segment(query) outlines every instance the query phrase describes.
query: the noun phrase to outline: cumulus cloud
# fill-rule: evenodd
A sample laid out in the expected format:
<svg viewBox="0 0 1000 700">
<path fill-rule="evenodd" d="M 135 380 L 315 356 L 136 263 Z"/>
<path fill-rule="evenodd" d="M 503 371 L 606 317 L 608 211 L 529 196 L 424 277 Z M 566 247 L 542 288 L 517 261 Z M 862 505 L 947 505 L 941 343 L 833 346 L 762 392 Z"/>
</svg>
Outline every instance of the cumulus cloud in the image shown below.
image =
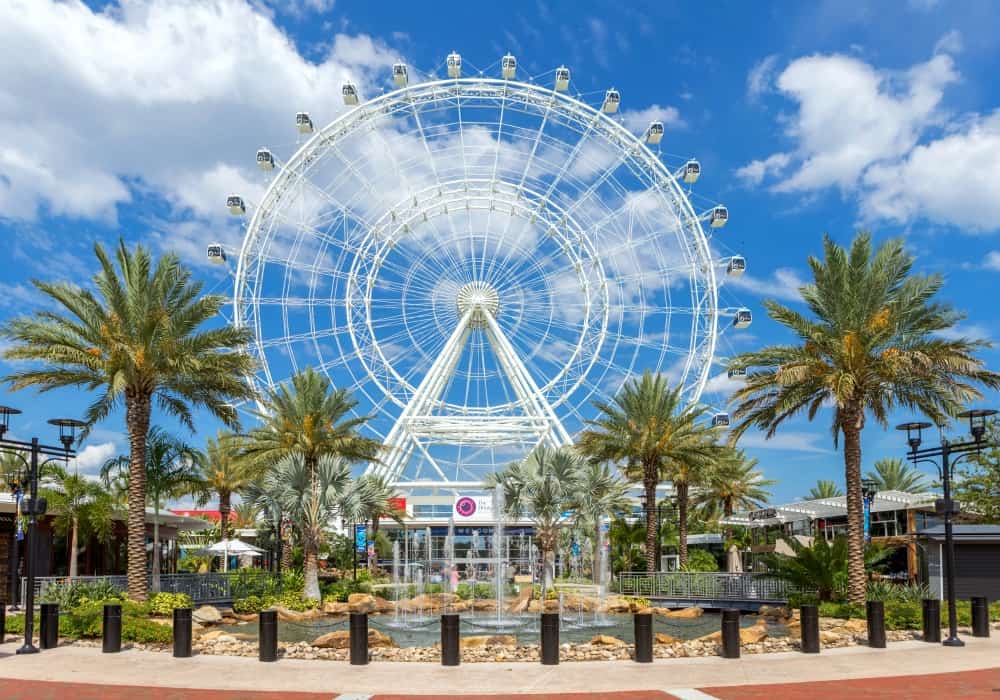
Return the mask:
<svg viewBox="0 0 1000 700">
<path fill-rule="evenodd" d="M 739 439 L 739 446 L 744 447 L 785 451 L 794 451 L 812 453 L 828 453 L 834 451 L 829 447 L 825 447 L 818 443 L 829 439 L 824 432 L 814 433 L 810 432 L 784 431 L 776 433 L 772 438 L 767 439 L 763 433 L 755 432 L 747 432 Z"/>
<path fill-rule="evenodd" d="M 308 62 L 265 13 L 241 0 L 127 2 L 99 13 L 80 3 L 58 3 L 51 0 L 14 0 L 0 4 L 0 17 L 10 36 L 0 46 L 0 63 L 6 67 L 0 79 L 0 210 L 6 218 L 31 220 L 41 213 L 114 220 L 117 207 L 131 203 L 138 192 L 155 191 L 173 205 L 174 213 L 188 212 L 221 227 L 228 188 L 263 183 L 254 165 L 254 151 L 261 145 L 293 142 L 295 111 L 308 110 L 323 124 L 341 111 L 340 88 L 346 78 L 376 91 L 397 54 L 368 36 L 336 35 L 321 63 Z M 316 10 L 331 3 L 305 2 Z"/>
<path fill-rule="evenodd" d="M 78 469 L 81 474 L 93 476 L 98 474 L 101 468 L 107 460 L 115 456 L 118 452 L 114 442 L 104 442 L 106 443 L 89 444 L 81 450 L 75 460 L 71 461 L 71 467 Z"/>
<path fill-rule="evenodd" d="M 672 106 L 661 106 L 656 103 L 644 109 L 638 110 L 627 110 L 622 112 L 623 124 L 633 133 L 644 133 L 650 122 L 655 121 L 660 121 L 664 124 L 665 130 L 671 128 L 681 128 L 685 126 L 685 122 L 681 117 L 678 109 Z"/>
<path fill-rule="evenodd" d="M 960 119 L 950 118 L 942 104 L 946 88 L 960 79 L 953 57 L 962 47 L 961 35 L 950 31 L 936 43 L 932 57 L 903 71 L 887 71 L 853 57 L 839 54 L 805 56 L 791 62 L 777 75 L 776 88 L 798 106 L 796 111 L 781 118 L 792 147 L 752 161 L 735 172 L 749 186 L 765 185 L 775 192 L 802 193 L 834 188 L 857 199 L 865 221 L 888 220 L 903 223 L 923 219 L 973 230 L 995 230 L 1000 220 L 1000 110 L 987 115 L 972 114 Z M 748 78 L 748 92 L 759 83 L 753 70 Z M 942 177 L 943 172 L 955 173 L 955 177 Z"/>
</svg>

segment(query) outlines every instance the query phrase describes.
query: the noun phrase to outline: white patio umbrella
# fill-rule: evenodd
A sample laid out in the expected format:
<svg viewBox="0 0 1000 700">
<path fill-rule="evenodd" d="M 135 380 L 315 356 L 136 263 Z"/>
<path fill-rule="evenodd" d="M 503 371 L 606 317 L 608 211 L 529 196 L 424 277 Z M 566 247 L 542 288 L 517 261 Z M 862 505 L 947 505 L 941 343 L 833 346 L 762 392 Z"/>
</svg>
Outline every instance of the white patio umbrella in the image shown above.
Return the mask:
<svg viewBox="0 0 1000 700">
<path fill-rule="evenodd" d="M 228 557 L 232 555 L 251 556 L 249 557 L 261 556 L 264 550 L 238 539 L 225 539 L 203 548 L 200 553 L 215 556 L 223 556 L 224 560 L 224 572 L 228 571 Z"/>
<path fill-rule="evenodd" d="M 731 545 L 727 553 L 727 568 L 729 573 L 742 573 L 743 571 L 742 563 L 740 553 L 738 548 L 735 544 Z"/>
</svg>

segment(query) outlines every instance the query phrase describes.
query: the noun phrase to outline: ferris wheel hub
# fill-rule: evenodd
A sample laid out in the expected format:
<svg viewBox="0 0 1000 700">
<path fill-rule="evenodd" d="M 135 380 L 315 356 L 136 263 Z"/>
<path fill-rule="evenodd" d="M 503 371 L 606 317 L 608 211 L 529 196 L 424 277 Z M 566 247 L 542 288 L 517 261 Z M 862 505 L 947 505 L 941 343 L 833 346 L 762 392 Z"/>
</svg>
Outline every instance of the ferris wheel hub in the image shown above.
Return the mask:
<svg viewBox="0 0 1000 700">
<path fill-rule="evenodd" d="M 474 281 L 464 285 L 459 289 L 456 300 L 459 316 L 463 318 L 469 310 L 473 310 L 470 326 L 480 328 L 486 326 L 486 319 L 484 315 L 488 313 L 494 317 L 498 315 L 500 307 L 499 295 L 495 287 L 488 282 L 480 281 Z"/>
</svg>

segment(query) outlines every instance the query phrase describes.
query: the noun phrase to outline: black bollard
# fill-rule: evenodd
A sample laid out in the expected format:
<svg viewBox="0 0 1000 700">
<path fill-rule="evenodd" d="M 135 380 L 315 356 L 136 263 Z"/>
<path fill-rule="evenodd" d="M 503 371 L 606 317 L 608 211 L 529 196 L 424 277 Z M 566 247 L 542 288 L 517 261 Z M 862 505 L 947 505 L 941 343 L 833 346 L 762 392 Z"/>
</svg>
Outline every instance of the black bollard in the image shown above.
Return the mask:
<svg viewBox="0 0 1000 700">
<path fill-rule="evenodd" d="M 350 646 L 350 665 L 365 665 L 369 662 L 368 645 L 368 617 L 366 613 L 350 613 L 350 620 L 349 634 Z"/>
<path fill-rule="evenodd" d="M 443 666 L 458 666 L 460 663 L 460 647 L 459 614 L 441 614 L 441 662 Z"/>
<path fill-rule="evenodd" d="M 192 608 L 175 608 L 173 611 L 173 656 L 176 658 L 187 658 L 192 656 Z"/>
<path fill-rule="evenodd" d="M 58 643 L 59 627 L 59 605 L 56 603 L 43 603 L 41 606 L 40 617 L 39 648 L 44 650 L 49 649 L 56 648 Z"/>
<path fill-rule="evenodd" d="M 635 656 L 635 661 L 641 663 L 651 663 L 653 660 L 653 629 L 652 614 L 648 613 L 635 613 L 634 618 Z"/>
<path fill-rule="evenodd" d="M 985 597 L 971 597 L 971 611 L 972 633 L 973 637 L 990 637 L 989 624 L 989 614 L 988 599 Z"/>
<path fill-rule="evenodd" d="M 277 638 L 278 626 L 277 611 L 273 610 L 267 610 L 259 612 L 259 631 L 258 635 L 259 649 L 259 660 L 262 662 L 273 662 L 277 661 Z"/>
<path fill-rule="evenodd" d="M 923 599 L 923 638 L 925 642 L 941 643 L 941 613 L 940 600 L 936 599 Z"/>
<path fill-rule="evenodd" d="M 869 647 L 876 648 L 886 648 L 886 642 L 884 612 L 884 603 L 881 601 L 868 601 L 866 605 L 866 612 L 868 643 Z"/>
<path fill-rule="evenodd" d="M 819 612 L 818 607 L 814 605 L 803 605 L 800 609 L 800 621 L 801 649 L 803 653 L 820 653 L 820 647 Z"/>
<path fill-rule="evenodd" d="M 557 665 L 559 662 L 559 613 L 541 613 L 541 663 L 544 665 Z"/>
<path fill-rule="evenodd" d="M 721 617 L 722 653 L 723 658 L 732 659 L 740 658 L 740 613 L 738 609 L 729 608 L 722 610 Z"/>
<path fill-rule="evenodd" d="M 6 605 L 0 602 L 0 644 L 6 643 L 5 642 L 6 610 Z"/>
<path fill-rule="evenodd" d="M 102 643 L 102 653 L 117 653 L 121 651 L 122 617 L 122 608 L 120 604 L 105 604 L 103 608 Z"/>
</svg>

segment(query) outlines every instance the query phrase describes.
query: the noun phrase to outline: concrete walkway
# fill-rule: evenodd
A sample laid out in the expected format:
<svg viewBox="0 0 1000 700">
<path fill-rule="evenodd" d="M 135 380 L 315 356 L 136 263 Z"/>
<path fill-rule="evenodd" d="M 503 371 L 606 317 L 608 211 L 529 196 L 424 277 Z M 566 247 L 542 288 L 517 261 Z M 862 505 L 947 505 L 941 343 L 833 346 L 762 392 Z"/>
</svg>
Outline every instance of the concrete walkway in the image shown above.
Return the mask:
<svg viewBox="0 0 1000 700">
<path fill-rule="evenodd" d="M 676 697 L 715 697 L 711 694 L 684 695 L 691 689 L 934 674 L 1000 668 L 1000 638 L 978 639 L 966 637 L 967 647 L 957 649 L 919 642 L 894 643 L 884 650 L 855 647 L 827 650 L 818 656 L 796 653 L 745 655 L 737 661 L 713 657 L 659 660 L 649 665 L 622 661 L 572 662 L 547 667 L 536 663 L 479 663 L 450 668 L 428 663 L 379 662 L 357 667 L 334 661 L 282 660 L 267 665 L 251 658 L 206 655 L 174 660 L 170 654 L 129 650 L 107 656 L 94 647 L 62 647 L 30 656 L 14 656 L 15 643 L 0 644 L 0 679 L 64 682 L 86 684 L 205 689 L 233 691 L 291 691 L 320 694 L 332 698 L 342 695 L 427 695 L 596 693 L 604 697 L 616 691 L 665 691 Z"/>
</svg>

